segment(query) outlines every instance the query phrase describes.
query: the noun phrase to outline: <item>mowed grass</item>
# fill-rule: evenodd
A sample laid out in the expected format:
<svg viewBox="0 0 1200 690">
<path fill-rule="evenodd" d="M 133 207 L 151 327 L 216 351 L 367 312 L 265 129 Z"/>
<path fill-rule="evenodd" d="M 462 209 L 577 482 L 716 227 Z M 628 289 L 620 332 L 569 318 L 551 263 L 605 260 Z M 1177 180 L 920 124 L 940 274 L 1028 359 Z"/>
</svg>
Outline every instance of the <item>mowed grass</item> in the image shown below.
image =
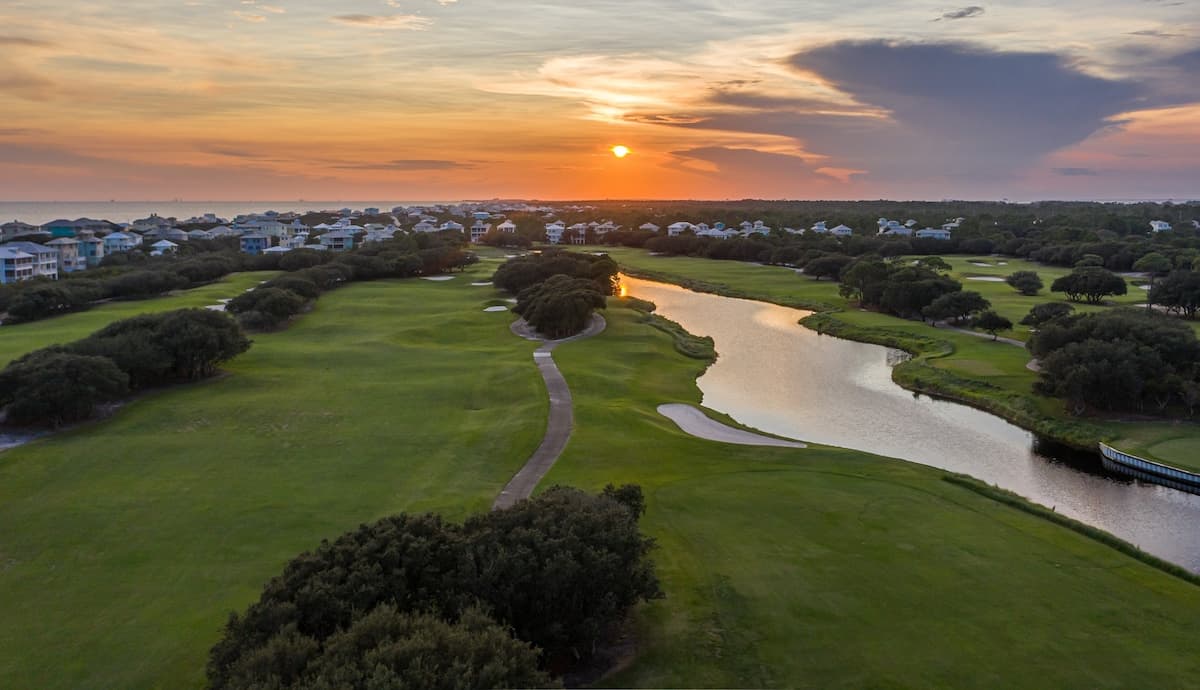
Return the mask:
<svg viewBox="0 0 1200 690">
<path fill-rule="evenodd" d="M 403 511 L 437 510 L 454 519 L 484 509 L 539 443 L 546 424 L 547 396 L 530 354 L 535 346 L 509 333 L 510 314 L 481 311 L 494 290 L 468 285 L 491 275 L 494 262 L 442 283 L 416 279 L 355 284 L 326 294 L 285 332 L 255 336 L 252 349 L 227 366 L 229 377 L 152 394 L 123 408 L 113 418 L 0 454 L 0 688 L 200 688 L 205 660 L 229 612 L 245 608 L 290 558 L 367 521 Z"/>
<path fill-rule="evenodd" d="M 143 314 L 219 304 L 219 300 L 232 298 L 264 281 L 277 276 L 277 271 L 234 273 L 214 283 L 167 296 L 147 300 L 106 302 L 89 310 L 22 324 L 0 326 L 0 367 L 31 351 L 56 344 L 63 344 L 81 339 L 115 321 Z"/>
<path fill-rule="evenodd" d="M 568 449 L 541 487 L 559 483 L 597 489 L 610 482 L 642 484 L 649 503 L 643 526 L 659 543 L 655 556 L 667 598 L 642 607 L 637 618 L 640 654 L 629 668 L 604 682 L 612 687 L 1009 688 L 1183 687 L 1193 683 L 1200 661 L 1191 650 L 1200 626 L 1200 590 L 1080 535 L 941 480 L 939 470 L 835 448 L 773 449 L 718 444 L 688 437 L 655 411 L 662 402 L 698 403 L 700 395 L 692 381 L 701 366 L 674 353 L 669 337 L 642 324 L 627 309 L 609 308 L 604 336 L 559 347 L 554 356 L 573 390 L 577 424 Z"/>
<path fill-rule="evenodd" d="M 948 355 L 927 360 L 928 364 L 965 378 L 983 381 L 1011 393 L 1027 396 L 1042 416 L 1065 423 L 1075 423 L 1060 400 L 1033 395 L 1033 385 L 1039 376 L 1027 368 L 1031 357 L 1024 349 L 983 338 L 856 308 L 837 293 L 837 283 L 828 280 L 816 281 L 786 268 L 697 258 L 654 256 L 643 250 L 613 247 L 609 253 L 624 266 L 689 280 L 703 281 L 744 297 L 786 304 L 804 303 L 821 304 L 840 310 L 835 319 L 853 325 L 943 341 L 953 349 Z M 992 301 L 997 310 L 1016 323 L 1036 304 L 1066 300 L 1061 294 L 1047 292 L 1053 278 L 1069 273 L 1068 269 L 1043 266 L 1015 259 L 944 257 L 952 267 L 952 276 L 964 282 L 964 289 L 976 290 Z M 1200 471 L 1200 455 L 1194 444 L 1200 443 L 1200 426 L 1193 422 L 1166 423 L 1127 419 L 1099 420 L 1105 439 L 1121 449 L 1187 469 Z M 1039 296 L 1024 297 L 1004 283 L 963 280 L 968 275 L 1007 275 L 1017 270 L 1036 270 L 1047 286 Z M 1129 295 L 1112 302 L 1127 305 L 1146 298 L 1142 290 L 1131 286 Z M 1111 308 L 1106 306 L 1073 305 L 1082 312 Z M 1028 328 L 1020 327 L 1010 336 L 1022 339 L 1028 338 Z M 989 263 L 987 267 L 972 264 Z"/>
</svg>

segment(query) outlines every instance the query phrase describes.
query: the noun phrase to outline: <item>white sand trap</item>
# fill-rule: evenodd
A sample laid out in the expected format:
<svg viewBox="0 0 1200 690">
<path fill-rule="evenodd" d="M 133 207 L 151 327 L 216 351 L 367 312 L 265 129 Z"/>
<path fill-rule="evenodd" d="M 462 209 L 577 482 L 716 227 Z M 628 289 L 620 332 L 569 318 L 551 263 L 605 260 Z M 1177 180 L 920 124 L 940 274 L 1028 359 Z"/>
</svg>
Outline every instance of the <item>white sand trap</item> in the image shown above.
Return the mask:
<svg viewBox="0 0 1200 690">
<path fill-rule="evenodd" d="M 213 311 L 222 312 L 226 311 L 226 304 L 218 304 L 216 305 L 210 305 L 205 307 L 205 309 Z"/>
<path fill-rule="evenodd" d="M 681 430 L 692 436 L 708 440 L 740 445 L 765 446 L 795 448 L 807 448 L 806 444 L 800 442 L 782 440 L 734 428 L 707 417 L 702 411 L 692 405 L 680 404 L 666 404 L 658 406 L 657 411 L 677 424 Z"/>
<path fill-rule="evenodd" d="M 971 265 L 979 267 L 992 267 L 992 264 L 980 262 L 967 262 Z"/>
<path fill-rule="evenodd" d="M 1142 290 L 1148 291 L 1150 290 L 1152 286 L 1148 284 L 1141 284 L 1143 285 L 1138 285 L 1137 287 Z"/>
<path fill-rule="evenodd" d="M 422 279 L 430 281 L 439 282 L 443 282 L 452 280 L 455 278 L 452 276 L 432 276 L 430 277 L 423 277 Z"/>
<path fill-rule="evenodd" d="M 487 286 L 491 286 L 493 283 L 490 281 L 486 281 L 484 282 L 475 282 L 471 283 L 471 286 L 480 287 Z"/>
<path fill-rule="evenodd" d="M 504 301 L 514 304 L 515 304 L 519 301 L 518 300 L 514 298 L 509 298 Z"/>
<path fill-rule="evenodd" d="M 1001 283 L 1005 282 L 1005 278 L 1001 277 L 991 276 L 968 276 L 965 280 L 984 282 L 997 282 Z"/>
<path fill-rule="evenodd" d="M 498 312 L 504 312 L 508 311 L 508 308 L 504 306 L 492 306 L 484 309 L 483 311 L 491 313 Z"/>
</svg>

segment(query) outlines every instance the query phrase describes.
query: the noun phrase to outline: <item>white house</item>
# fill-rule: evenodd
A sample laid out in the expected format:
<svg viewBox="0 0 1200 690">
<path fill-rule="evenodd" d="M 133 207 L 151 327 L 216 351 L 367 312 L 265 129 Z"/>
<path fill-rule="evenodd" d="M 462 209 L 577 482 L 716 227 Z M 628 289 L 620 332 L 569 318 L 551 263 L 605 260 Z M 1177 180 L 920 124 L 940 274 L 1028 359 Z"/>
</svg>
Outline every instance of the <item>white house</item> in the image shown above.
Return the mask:
<svg viewBox="0 0 1200 690">
<path fill-rule="evenodd" d="M 842 237 L 849 236 L 853 233 L 853 229 L 843 224 L 840 224 L 830 230 L 831 235 Z"/>
<path fill-rule="evenodd" d="M 1168 231 L 1172 230 L 1172 226 L 1168 223 L 1164 221 L 1154 220 L 1156 221 L 1150 221 L 1150 225 L 1153 232 L 1161 232 Z"/>
<path fill-rule="evenodd" d="M 413 228 L 414 232 L 427 233 L 439 232 L 439 228 L 432 223 L 423 220 L 417 223 Z M 448 229 L 443 227 L 442 229 Z"/>
<path fill-rule="evenodd" d="M 108 254 L 129 251 L 140 245 L 142 238 L 138 234 L 133 233 L 113 232 L 103 238 L 104 250 Z"/>
<path fill-rule="evenodd" d="M 57 280 L 59 276 L 59 254 L 55 249 L 31 242 L 25 241 L 17 241 L 1 245 L 5 248 L 12 249 L 33 256 L 33 277 L 44 277 Z"/>
<path fill-rule="evenodd" d="M 214 236 L 210 231 L 197 229 L 195 230 L 187 231 L 188 240 L 210 240 L 214 238 Z"/>
<path fill-rule="evenodd" d="M 639 230 L 648 231 L 657 233 L 660 229 L 660 226 L 648 222 L 639 226 Z"/>
<path fill-rule="evenodd" d="M 914 228 L 906 223 L 902 224 L 898 221 L 881 218 L 878 223 L 879 225 L 879 235 L 900 236 L 912 236 Z"/>
<path fill-rule="evenodd" d="M 915 236 L 920 239 L 930 239 L 947 240 L 951 239 L 951 231 L 943 228 L 926 228 L 916 231 Z"/>
<path fill-rule="evenodd" d="M 688 222 L 681 221 L 672 224 L 668 226 L 668 236 L 676 236 L 686 231 L 695 231 L 696 226 Z"/>
<path fill-rule="evenodd" d="M 14 221 L 0 225 L 0 241 L 5 241 L 13 238 L 19 236 L 38 234 L 42 232 L 39 227 L 26 223 L 15 220 Z"/>
<path fill-rule="evenodd" d="M 490 232 L 492 228 L 491 224 L 485 223 L 481 220 L 477 220 L 472 225 L 470 229 L 470 241 L 473 243 L 479 243 L 485 235 L 486 235 Z"/>
<path fill-rule="evenodd" d="M 9 284 L 34 278 L 34 256 L 18 249 L 0 246 L 0 284 Z"/>
<path fill-rule="evenodd" d="M 167 253 L 173 253 L 177 251 L 179 245 L 169 240 L 163 239 L 151 245 L 152 250 L 151 253 L 152 256 L 160 256 Z"/>
<path fill-rule="evenodd" d="M 816 234 L 823 234 L 828 233 L 827 221 L 818 221 L 809 229 Z"/>
<path fill-rule="evenodd" d="M 565 224 L 561 221 L 556 221 L 545 226 L 546 240 L 552 244 L 557 244 L 561 241 L 563 234 L 566 230 Z"/>
<path fill-rule="evenodd" d="M 1200 229 L 1200 220 L 1193 220 L 1190 222 L 1192 222 L 1194 229 Z"/>
<path fill-rule="evenodd" d="M 354 233 L 343 230 L 336 230 L 323 234 L 318 238 L 321 245 L 332 251 L 344 251 L 352 249 L 354 245 Z"/>
<path fill-rule="evenodd" d="M 516 224 L 510 220 L 506 220 L 497 226 L 497 230 L 501 232 L 512 234 L 516 232 L 517 228 Z"/>
<path fill-rule="evenodd" d="M 363 240 L 364 243 L 375 242 L 380 242 L 394 239 L 395 230 L 380 227 L 377 229 L 369 229 L 366 233 Z"/>
<path fill-rule="evenodd" d="M 756 220 L 750 227 L 745 227 L 743 231 L 744 235 L 757 234 L 768 235 L 772 229 L 768 226 L 765 226 L 764 222 L 760 220 Z"/>
<path fill-rule="evenodd" d="M 453 221 L 446 221 L 440 226 L 440 230 L 445 231 L 455 231 L 462 232 L 466 229 L 463 224 Z M 422 220 L 416 227 L 420 227 L 422 223 L 427 223 L 432 226 L 436 221 L 432 221 Z M 437 231 L 439 229 L 435 226 L 433 231 Z"/>
</svg>

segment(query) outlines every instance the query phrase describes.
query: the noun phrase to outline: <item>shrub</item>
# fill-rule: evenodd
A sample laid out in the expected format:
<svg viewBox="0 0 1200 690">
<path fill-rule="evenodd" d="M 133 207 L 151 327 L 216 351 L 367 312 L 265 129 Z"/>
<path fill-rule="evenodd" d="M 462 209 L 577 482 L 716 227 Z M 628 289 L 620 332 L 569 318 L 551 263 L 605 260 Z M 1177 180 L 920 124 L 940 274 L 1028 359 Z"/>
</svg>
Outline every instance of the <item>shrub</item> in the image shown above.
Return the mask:
<svg viewBox="0 0 1200 690">
<path fill-rule="evenodd" d="M 1033 271 L 1018 271 L 1011 274 L 1005 278 L 1005 282 L 1022 294 L 1028 296 L 1032 296 L 1037 295 L 1044 285 L 1038 274 Z"/>
<path fill-rule="evenodd" d="M 57 349 L 47 349 L 33 352 L 9 364 L 0 374 L 0 406 L 7 405 L 7 420 L 12 423 L 44 425 L 55 427 L 89 418 L 94 412 L 97 405 L 114 400 L 128 391 L 128 377 L 108 358 L 74 354 Z"/>
</svg>

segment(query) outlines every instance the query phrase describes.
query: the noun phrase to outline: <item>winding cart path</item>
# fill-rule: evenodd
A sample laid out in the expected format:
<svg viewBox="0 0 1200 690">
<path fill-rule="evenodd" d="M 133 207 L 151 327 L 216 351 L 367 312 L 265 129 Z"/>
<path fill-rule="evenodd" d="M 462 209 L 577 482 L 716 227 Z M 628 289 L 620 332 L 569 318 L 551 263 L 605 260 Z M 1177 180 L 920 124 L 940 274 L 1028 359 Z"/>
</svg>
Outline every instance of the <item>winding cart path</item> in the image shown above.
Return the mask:
<svg viewBox="0 0 1200 690">
<path fill-rule="evenodd" d="M 594 314 L 591 323 L 580 333 L 573 337 L 557 340 L 547 340 L 539 335 L 521 318 L 510 326 L 514 334 L 529 340 L 542 341 L 543 345 L 534 352 L 534 360 L 544 380 L 550 398 L 550 406 L 547 430 L 540 445 L 526 463 L 508 483 L 493 503 L 493 510 L 508 508 L 531 495 L 536 486 L 556 462 L 568 443 L 573 426 L 573 402 L 568 386 L 552 357 L 552 351 L 560 344 L 595 336 L 606 328 L 606 321 L 598 314 Z"/>
</svg>

